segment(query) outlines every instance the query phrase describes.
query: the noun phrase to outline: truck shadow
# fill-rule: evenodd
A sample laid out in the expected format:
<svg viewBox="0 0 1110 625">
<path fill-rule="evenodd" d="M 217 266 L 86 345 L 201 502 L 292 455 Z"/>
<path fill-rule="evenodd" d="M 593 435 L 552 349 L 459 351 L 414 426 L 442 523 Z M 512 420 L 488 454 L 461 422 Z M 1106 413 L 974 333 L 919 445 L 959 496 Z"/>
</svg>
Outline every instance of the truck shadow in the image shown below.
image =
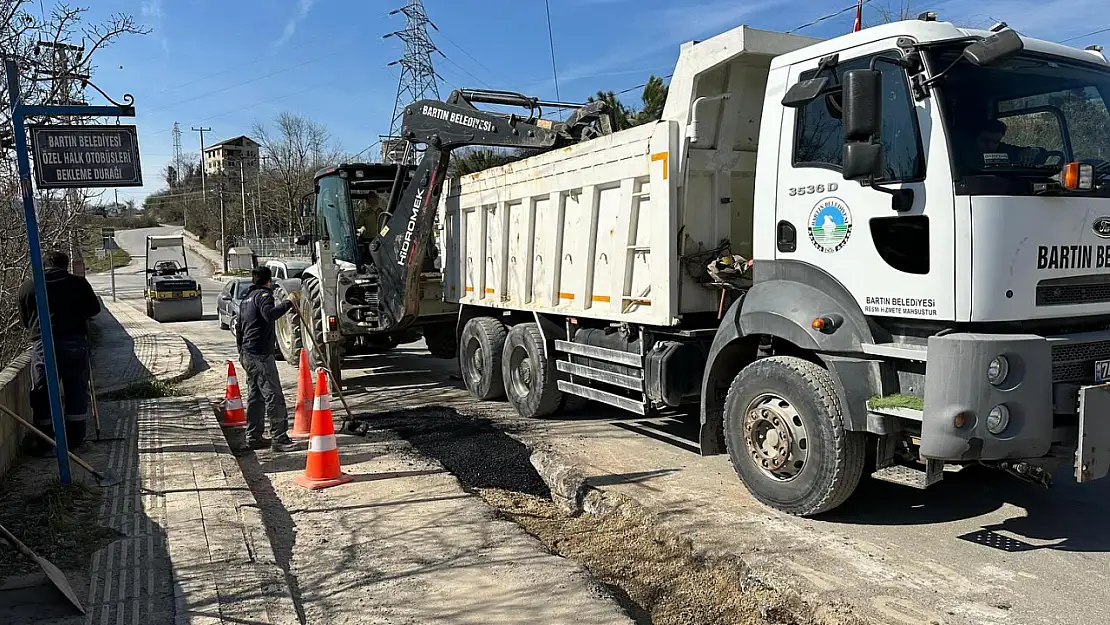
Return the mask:
<svg viewBox="0 0 1110 625">
<path fill-rule="evenodd" d="M 924 491 L 864 478 L 857 493 L 843 506 L 820 518 L 826 522 L 867 525 L 916 525 L 939 524 L 975 518 L 1002 510 L 1008 504 L 1024 510 L 996 522 L 985 523 L 978 529 L 958 535 L 959 539 L 1000 551 L 1012 553 L 1048 549 L 1063 551 L 1092 552 L 1110 552 L 1110 539 L 1102 529 L 1110 510 L 1110 484 L 1077 485 L 1066 470 L 1055 476 L 1055 486 L 1049 489 L 1025 483 L 1002 472 L 980 467 L 971 467 Z"/>
</svg>

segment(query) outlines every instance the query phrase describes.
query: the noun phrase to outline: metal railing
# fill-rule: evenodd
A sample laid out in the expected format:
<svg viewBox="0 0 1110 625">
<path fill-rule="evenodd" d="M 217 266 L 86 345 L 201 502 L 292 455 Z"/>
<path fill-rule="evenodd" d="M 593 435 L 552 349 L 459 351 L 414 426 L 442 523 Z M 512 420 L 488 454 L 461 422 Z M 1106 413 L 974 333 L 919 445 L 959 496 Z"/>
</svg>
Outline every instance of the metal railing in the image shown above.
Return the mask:
<svg viewBox="0 0 1110 625">
<path fill-rule="evenodd" d="M 306 259 L 310 257 L 310 251 L 308 246 L 299 246 L 295 244 L 295 238 L 287 236 L 275 236 L 277 237 L 245 238 L 245 245 L 251 248 L 260 259 L 279 258 L 301 258 Z"/>
</svg>

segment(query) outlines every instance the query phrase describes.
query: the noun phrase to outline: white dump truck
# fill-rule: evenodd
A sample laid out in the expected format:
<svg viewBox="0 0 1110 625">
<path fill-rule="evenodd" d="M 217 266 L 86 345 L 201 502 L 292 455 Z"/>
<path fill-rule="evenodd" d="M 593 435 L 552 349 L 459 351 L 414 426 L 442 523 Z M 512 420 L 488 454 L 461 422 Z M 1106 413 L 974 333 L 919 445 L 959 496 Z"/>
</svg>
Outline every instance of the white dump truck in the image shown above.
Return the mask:
<svg viewBox="0 0 1110 625">
<path fill-rule="evenodd" d="M 1110 64 L 1097 49 L 1082 50 L 1023 37 L 1001 25 L 989 31 L 966 31 L 928 15 L 823 41 L 743 27 L 682 47 L 660 121 L 591 137 L 507 165 L 442 183 L 440 146 L 458 136 L 492 131 L 485 118 L 444 102 L 417 102 L 405 111 L 417 121 L 405 128 L 405 138 L 425 144 L 437 162 L 421 164 L 395 214 L 378 237 L 389 247 L 419 243 L 430 202 L 438 203 L 445 300 L 459 304 L 459 363 L 471 395 L 484 401 L 504 396 L 523 416 L 544 417 L 586 399 L 645 415 L 699 405 L 702 454 L 728 453 L 741 480 L 758 500 L 788 513 L 812 516 L 847 500 L 864 474 L 924 489 L 961 467 L 984 463 L 1033 482 L 1048 483 L 1055 468 L 1071 466 L 1079 483 L 1104 478 L 1110 465 L 1110 104 Z M 419 125 L 426 116 L 454 125 L 435 134 Z M 382 280 L 380 297 L 405 290 Z"/>
</svg>

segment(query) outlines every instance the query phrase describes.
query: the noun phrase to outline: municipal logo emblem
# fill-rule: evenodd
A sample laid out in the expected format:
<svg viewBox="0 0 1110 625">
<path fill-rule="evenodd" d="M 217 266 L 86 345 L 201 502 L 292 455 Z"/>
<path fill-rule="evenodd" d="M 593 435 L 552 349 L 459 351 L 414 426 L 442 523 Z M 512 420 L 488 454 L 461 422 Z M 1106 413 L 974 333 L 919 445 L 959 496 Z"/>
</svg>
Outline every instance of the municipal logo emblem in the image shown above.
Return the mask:
<svg viewBox="0 0 1110 625">
<path fill-rule="evenodd" d="M 852 227 L 851 215 L 847 206 L 840 200 L 836 198 L 826 198 L 817 203 L 811 212 L 808 229 L 810 240 L 817 249 L 826 253 L 835 253 L 845 246 L 849 238 Z"/>
</svg>

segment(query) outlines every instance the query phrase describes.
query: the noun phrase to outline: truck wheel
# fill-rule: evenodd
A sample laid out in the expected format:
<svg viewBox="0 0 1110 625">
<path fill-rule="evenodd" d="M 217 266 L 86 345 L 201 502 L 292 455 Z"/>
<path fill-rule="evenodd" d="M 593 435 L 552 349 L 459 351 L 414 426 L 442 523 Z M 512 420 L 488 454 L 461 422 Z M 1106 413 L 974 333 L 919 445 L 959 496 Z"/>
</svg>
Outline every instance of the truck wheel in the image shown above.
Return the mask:
<svg viewBox="0 0 1110 625">
<path fill-rule="evenodd" d="M 507 332 L 506 327 L 499 320 L 489 317 L 477 317 L 468 321 L 463 330 L 459 345 L 459 365 L 465 385 L 473 397 L 480 400 L 490 400 L 503 397 L 505 393 L 502 374 L 502 358 Z"/>
<path fill-rule="evenodd" d="M 458 341 L 456 335 L 456 325 L 453 321 L 448 323 L 439 323 L 426 325 L 423 329 L 424 338 L 427 348 L 433 357 L 443 359 L 452 359 L 458 354 Z"/>
<path fill-rule="evenodd" d="M 300 353 L 303 347 L 301 332 L 301 325 L 298 318 L 297 311 L 291 311 L 279 318 L 275 326 L 275 339 L 279 353 L 286 362 L 299 366 Z"/>
<path fill-rule="evenodd" d="M 516 325 L 507 333 L 502 360 L 502 371 L 506 394 L 509 402 L 522 417 L 531 418 L 548 416 L 559 409 L 564 394 L 558 390 L 554 364 L 544 353 L 543 338 L 537 324 L 531 322 Z"/>
<path fill-rule="evenodd" d="M 766 505 L 793 515 L 808 516 L 831 510 L 842 504 L 855 491 L 863 471 L 865 455 L 865 435 L 844 429 L 842 408 L 832 378 L 826 370 L 811 362 L 796 357 L 777 356 L 761 359 L 748 365 L 734 378 L 726 397 L 724 424 L 726 446 L 733 465 L 741 480 L 755 498 Z"/>
<path fill-rule="evenodd" d="M 322 314 L 322 291 L 318 282 L 315 278 L 306 278 L 303 282 L 303 314 L 299 315 L 301 339 L 303 347 L 308 349 L 308 356 L 310 364 L 313 368 L 324 367 L 328 369 L 334 378 L 336 385 L 342 381 L 341 356 L 338 345 L 324 343 L 324 330 Z"/>
</svg>

